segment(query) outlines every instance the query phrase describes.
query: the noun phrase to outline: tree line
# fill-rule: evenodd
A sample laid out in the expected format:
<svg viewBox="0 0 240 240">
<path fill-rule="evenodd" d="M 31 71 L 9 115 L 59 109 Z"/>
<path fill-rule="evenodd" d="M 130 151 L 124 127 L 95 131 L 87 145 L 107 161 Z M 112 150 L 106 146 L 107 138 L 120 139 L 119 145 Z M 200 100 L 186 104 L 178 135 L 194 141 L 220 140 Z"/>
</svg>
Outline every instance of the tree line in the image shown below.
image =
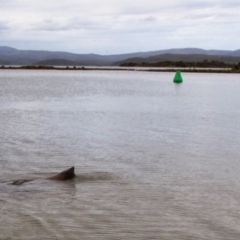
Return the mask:
<svg viewBox="0 0 240 240">
<path fill-rule="evenodd" d="M 130 62 L 123 63 L 119 66 L 128 67 L 172 67 L 191 68 L 230 68 L 237 71 L 238 70 L 240 70 L 240 62 L 236 64 L 225 63 L 225 62 L 214 60 L 208 61 L 210 60 L 204 60 L 200 62 L 194 62 L 174 61 L 163 61 L 154 63 L 150 63 L 144 62 L 140 63 Z"/>
</svg>

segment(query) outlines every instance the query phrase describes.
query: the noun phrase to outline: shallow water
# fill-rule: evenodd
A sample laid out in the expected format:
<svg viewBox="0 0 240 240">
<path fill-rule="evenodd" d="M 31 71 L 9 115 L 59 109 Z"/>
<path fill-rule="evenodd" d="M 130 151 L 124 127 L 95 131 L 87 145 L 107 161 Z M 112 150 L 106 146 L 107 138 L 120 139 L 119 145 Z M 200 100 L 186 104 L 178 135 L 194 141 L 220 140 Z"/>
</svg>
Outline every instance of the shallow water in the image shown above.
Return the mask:
<svg viewBox="0 0 240 240">
<path fill-rule="evenodd" d="M 240 83 L 240 76 L 233 74 L 202 74 L 183 73 L 184 83 L 179 85 L 172 83 L 173 73 L 163 73 L 103 71 L 49 71 L 1 70 L 0 76 L 0 239 L 172 239 L 240 239 L 240 176 L 239 145 L 240 99 L 239 95 Z M 72 181 L 60 182 L 45 180 L 45 178 L 75 165 L 76 179 Z M 18 186 L 10 184 L 15 180 L 36 179 Z"/>
</svg>

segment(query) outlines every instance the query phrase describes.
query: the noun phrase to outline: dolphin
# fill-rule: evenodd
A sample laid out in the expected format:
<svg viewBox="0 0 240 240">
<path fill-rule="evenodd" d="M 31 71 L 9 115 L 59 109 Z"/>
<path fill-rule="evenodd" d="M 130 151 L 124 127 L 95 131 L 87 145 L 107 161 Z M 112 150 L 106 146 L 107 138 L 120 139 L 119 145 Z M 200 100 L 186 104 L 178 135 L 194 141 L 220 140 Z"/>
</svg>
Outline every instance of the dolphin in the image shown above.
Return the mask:
<svg viewBox="0 0 240 240">
<path fill-rule="evenodd" d="M 68 169 L 59 173 L 58 174 L 48 178 L 46 179 L 55 180 L 59 180 L 63 181 L 73 179 L 75 176 L 74 167 L 72 167 Z"/>
<path fill-rule="evenodd" d="M 73 167 L 70 168 L 55 175 L 47 178 L 45 179 L 51 180 L 64 181 L 69 180 L 75 178 L 75 171 L 74 173 L 75 168 Z M 11 185 L 22 185 L 24 183 L 29 182 L 34 180 L 16 180 L 12 182 Z"/>
</svg>

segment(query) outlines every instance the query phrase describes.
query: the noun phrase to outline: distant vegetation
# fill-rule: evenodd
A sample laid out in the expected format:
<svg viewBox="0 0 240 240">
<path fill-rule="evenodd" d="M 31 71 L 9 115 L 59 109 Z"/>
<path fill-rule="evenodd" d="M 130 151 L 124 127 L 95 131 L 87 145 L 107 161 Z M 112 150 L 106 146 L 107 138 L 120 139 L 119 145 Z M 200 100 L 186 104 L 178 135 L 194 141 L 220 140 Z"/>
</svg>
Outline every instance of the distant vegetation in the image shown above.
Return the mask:
<svg viewBox="0 0 240 240">
<path fill-rule="evenodd" d="M 240 72 L 240 62 L 239 62 L 235 64 L 225 63 L 220 61 L 216 61 L 212 60 L 212 61 L 205 60 L 201 62 L 195 62 L 171 61 L 165 61 L 154 63 L 144 63 L 146 62 L 139 63 L 127 62 L 120 65 L 123 67 L 146 67 L 150 68 L 153 67 L 180 68 L 185 68 L 189 69 L 190 68 L 194 69 L 203 68 L 212 69 L 216 68 L 223 69 L 230 69 L 231 72 Z"/>
<path fill-rule="evenodd" d="M 240 72 L 240 61 L 239 63 L 234 65 L 232 69 L 233 72 Z"/>
<path fill-rule="evenodd" d="M 182 73 L 183 72 L 193 72 L 226 73 L 240 73 L 240 61 L 238 64 L 230 65 L 222 65 L 222 67 L 219 66 L 221 65 L 207 65 L 207 64 L 200 66 L 202 63 L 199 65 L 195 64 L 194 68 L 190 63 L 178 62 L 172 62 L 169 66 L 167 61 L 163 63 L 151 64 L 146 64 L 138 65 L 131 63 L 122 65 L 125 67 L 130 67 L 126 70 L 131 71 L 153 71 L 157 72 L 172 71 L 176 71 L 176 68 L 181 68 Z M 125 71 L 126 69 L 127 68 L 115 67 L 110 67 L 112 68 L 106 67 L 91 67 L 61 66 L 58 67 L 41 65 L 36 65 L 14 66 L 7 66 L 1 65 L 0 69 L 14 69 L 37 70 L 91 70 L 100 70 L 105 71 L 103 70 L 114 71 L 112 70 Z M 138 67 L 137 69 L 134 67 Z M 143 67 L 142 69 L 140 68 Z M 143 68 L 146 67 L 148 68 Z"/>
<path fill-rule="evenodd" d="M 201 62 L 192 62 L 174 61 L 163 61 L 155 63 L 148 63 L 144 62 L 140 63 L 128 62 L 122 64 L 119 66 L 130 67 L 171 67 L 190 68 L 232 68 L 236 65 L 234 64 L 226 63 L 218 61 L 213 60 L 211 61 L 205 60 Z"/>
<path fill-rule="evenodd" d="M 84 67 L 80 67 L 72 66 L 73 67 L 66 66 L 58 67 L 43 65 L 32 65 L 16 66 L 6 66 L 2 65 L 0 68 L 1 69 L 18 69 L 35 70 L 83 70 L 87 69 Z"/>
</svg>

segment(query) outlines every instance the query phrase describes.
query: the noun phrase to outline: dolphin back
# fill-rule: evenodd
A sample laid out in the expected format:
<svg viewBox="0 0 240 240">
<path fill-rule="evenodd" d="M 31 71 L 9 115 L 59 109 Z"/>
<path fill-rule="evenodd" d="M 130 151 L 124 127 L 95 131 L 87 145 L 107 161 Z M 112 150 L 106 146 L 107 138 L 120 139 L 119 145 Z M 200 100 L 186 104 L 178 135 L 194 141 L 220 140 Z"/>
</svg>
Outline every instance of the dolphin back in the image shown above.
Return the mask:
<svg viewBox="0 0 240 240">
<path fill-rule="evenodd" d="M 74 167 L 72 167 L 62 172 L 58 173 L 58 174 L 48 178 L 48 179 L 53 180 L 58 180 L 63 181 L 73 179 L 75 176 Z"/>
</svg>

